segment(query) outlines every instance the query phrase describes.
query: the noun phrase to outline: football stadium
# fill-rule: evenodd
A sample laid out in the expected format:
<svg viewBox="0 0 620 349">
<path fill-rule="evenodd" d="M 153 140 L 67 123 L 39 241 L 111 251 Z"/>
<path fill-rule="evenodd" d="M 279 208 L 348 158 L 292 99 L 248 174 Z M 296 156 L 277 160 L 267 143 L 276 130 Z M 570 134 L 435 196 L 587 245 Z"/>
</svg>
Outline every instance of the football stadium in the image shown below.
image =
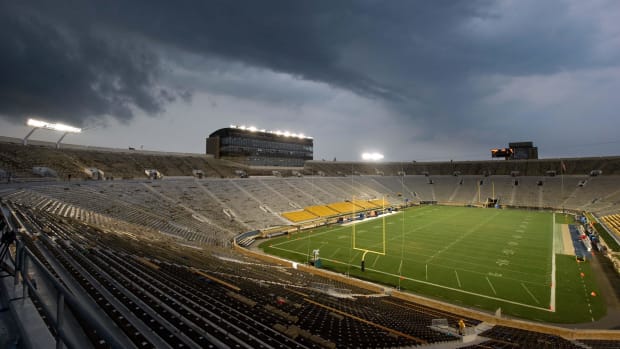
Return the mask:
<svg viewBox="0 0 620 349">
<path fill-rule="evenodd" d="M 0 349 L 199 349 L 364 349 L 620 349 L 620 116 L 620 37 L 620 0 L 312 1 L 107 0 L 57 1 L 0 1 Z"/>
<path fill-rule="evenodd" d="M 532 142 L 510 143 L 508 148 L 492 150 L 490 160 L 436 162 L 312 161 L 313 140 L 302 134 L 275 132 L 231 125 L 208 136 L 204 155 L 82 146 L 5 137 L 0 144 L 1 252 L 3 343 L 19 343 L 19 347 L 118 348 L 242 348 L 617 348 L 620 344 L 620 157 L 540 159 Z"/>
</svg>

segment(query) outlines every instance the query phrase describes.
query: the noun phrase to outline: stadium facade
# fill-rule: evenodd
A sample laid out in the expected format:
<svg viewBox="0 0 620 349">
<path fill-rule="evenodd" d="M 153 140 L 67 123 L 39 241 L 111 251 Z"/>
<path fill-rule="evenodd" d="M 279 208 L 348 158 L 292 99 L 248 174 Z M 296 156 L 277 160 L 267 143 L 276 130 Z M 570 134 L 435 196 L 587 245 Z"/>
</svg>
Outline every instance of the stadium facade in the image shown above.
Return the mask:
<svg viewBox="0 0 620 349">
<path fill-rule="evenodd" d="M 230 160 L 251 166 L 303 167 L 306 160 L 313 160 L 313 139 L 302 134 L 297 134 L 288 132 L 260 130 L 253 127 L 232 126 L 214 131 L 206 140 L 206 153 L 218 158 Z"/>
</svg>

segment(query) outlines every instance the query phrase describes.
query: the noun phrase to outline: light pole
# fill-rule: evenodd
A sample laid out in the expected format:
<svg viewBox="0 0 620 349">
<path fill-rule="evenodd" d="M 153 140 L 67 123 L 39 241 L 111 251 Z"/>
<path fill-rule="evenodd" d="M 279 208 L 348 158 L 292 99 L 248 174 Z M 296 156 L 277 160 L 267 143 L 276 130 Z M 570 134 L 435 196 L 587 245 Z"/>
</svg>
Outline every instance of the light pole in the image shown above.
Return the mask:
<svg viewBox="0 0 620 349">
<path fill-rule="evenodd" d="M 27 145 L 29 137 L 38 129 L 44 129 L 56 131 L 63 132 L 63 134 L 56 143 L 56 148 L 59 149 L 60 148 L 60 144 L 67 134 L 72 133 L 81 133 L 82 129 L 75 127 L 59 123 L 51 123 L 31 118 L 27 120 L 27 125 L 34 128 L 23 138 L 23 145 Z"/>
</svg>

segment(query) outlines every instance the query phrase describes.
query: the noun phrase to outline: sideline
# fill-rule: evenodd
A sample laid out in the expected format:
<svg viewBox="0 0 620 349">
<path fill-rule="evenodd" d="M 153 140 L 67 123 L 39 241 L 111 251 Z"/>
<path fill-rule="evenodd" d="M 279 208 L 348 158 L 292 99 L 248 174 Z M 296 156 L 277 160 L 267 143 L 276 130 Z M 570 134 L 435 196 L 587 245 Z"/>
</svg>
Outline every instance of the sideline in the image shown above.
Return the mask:
<svg viewBox="0 0 620 349">
<path fill-rule="evenodd" d="M 555 217 L 556 213 L 554 212 L 552 216 L 553 218 L 552 244 L 551 252 L 552 254 L 551 286 L 550 300 L 549 310 L 552 312 L 555 312 L 556 306 L 556 263 L 555 242 L 555 238 L 557 231 L 556 221 Z"/>
</svg>

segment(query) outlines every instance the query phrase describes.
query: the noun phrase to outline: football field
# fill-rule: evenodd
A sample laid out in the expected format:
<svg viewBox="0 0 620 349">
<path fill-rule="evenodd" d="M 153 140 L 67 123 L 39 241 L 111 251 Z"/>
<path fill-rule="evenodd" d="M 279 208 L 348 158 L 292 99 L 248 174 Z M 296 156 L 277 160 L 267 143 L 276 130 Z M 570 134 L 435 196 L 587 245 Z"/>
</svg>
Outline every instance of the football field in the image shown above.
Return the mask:
<svg viewBox="0 0 620 349">
<path fill-rule="evenodd" d="M 504 312 L 522 317 L 565 322 L 567 312 L 560 312 L 562 319 L 558 319 L 558 264 L 564 273 L 578 273 L 574 257 L 556 254 L 554 233 L 557 228 L 554 213 L 531 210 L 508 210 L 437 206 L 422 206 L 369 220 L 334 226 L 270 240 L 260 245 L 266 252 L 300 262 L 310 262 L 314 250 L 318 250 L 321 263 L 321 267 L 451 302 L 491 310 L 501 307 Z M 560 283 L 564 291 L 576 293 L 563 298 L 562 302 L 584 301 L 584 292 L 575 283 L 583 280 L 563 277 Z M 578 318 L 589 319 L 585 312 Z M 363 258 L 365 270 L 360 270 Z"/>
</svg>

